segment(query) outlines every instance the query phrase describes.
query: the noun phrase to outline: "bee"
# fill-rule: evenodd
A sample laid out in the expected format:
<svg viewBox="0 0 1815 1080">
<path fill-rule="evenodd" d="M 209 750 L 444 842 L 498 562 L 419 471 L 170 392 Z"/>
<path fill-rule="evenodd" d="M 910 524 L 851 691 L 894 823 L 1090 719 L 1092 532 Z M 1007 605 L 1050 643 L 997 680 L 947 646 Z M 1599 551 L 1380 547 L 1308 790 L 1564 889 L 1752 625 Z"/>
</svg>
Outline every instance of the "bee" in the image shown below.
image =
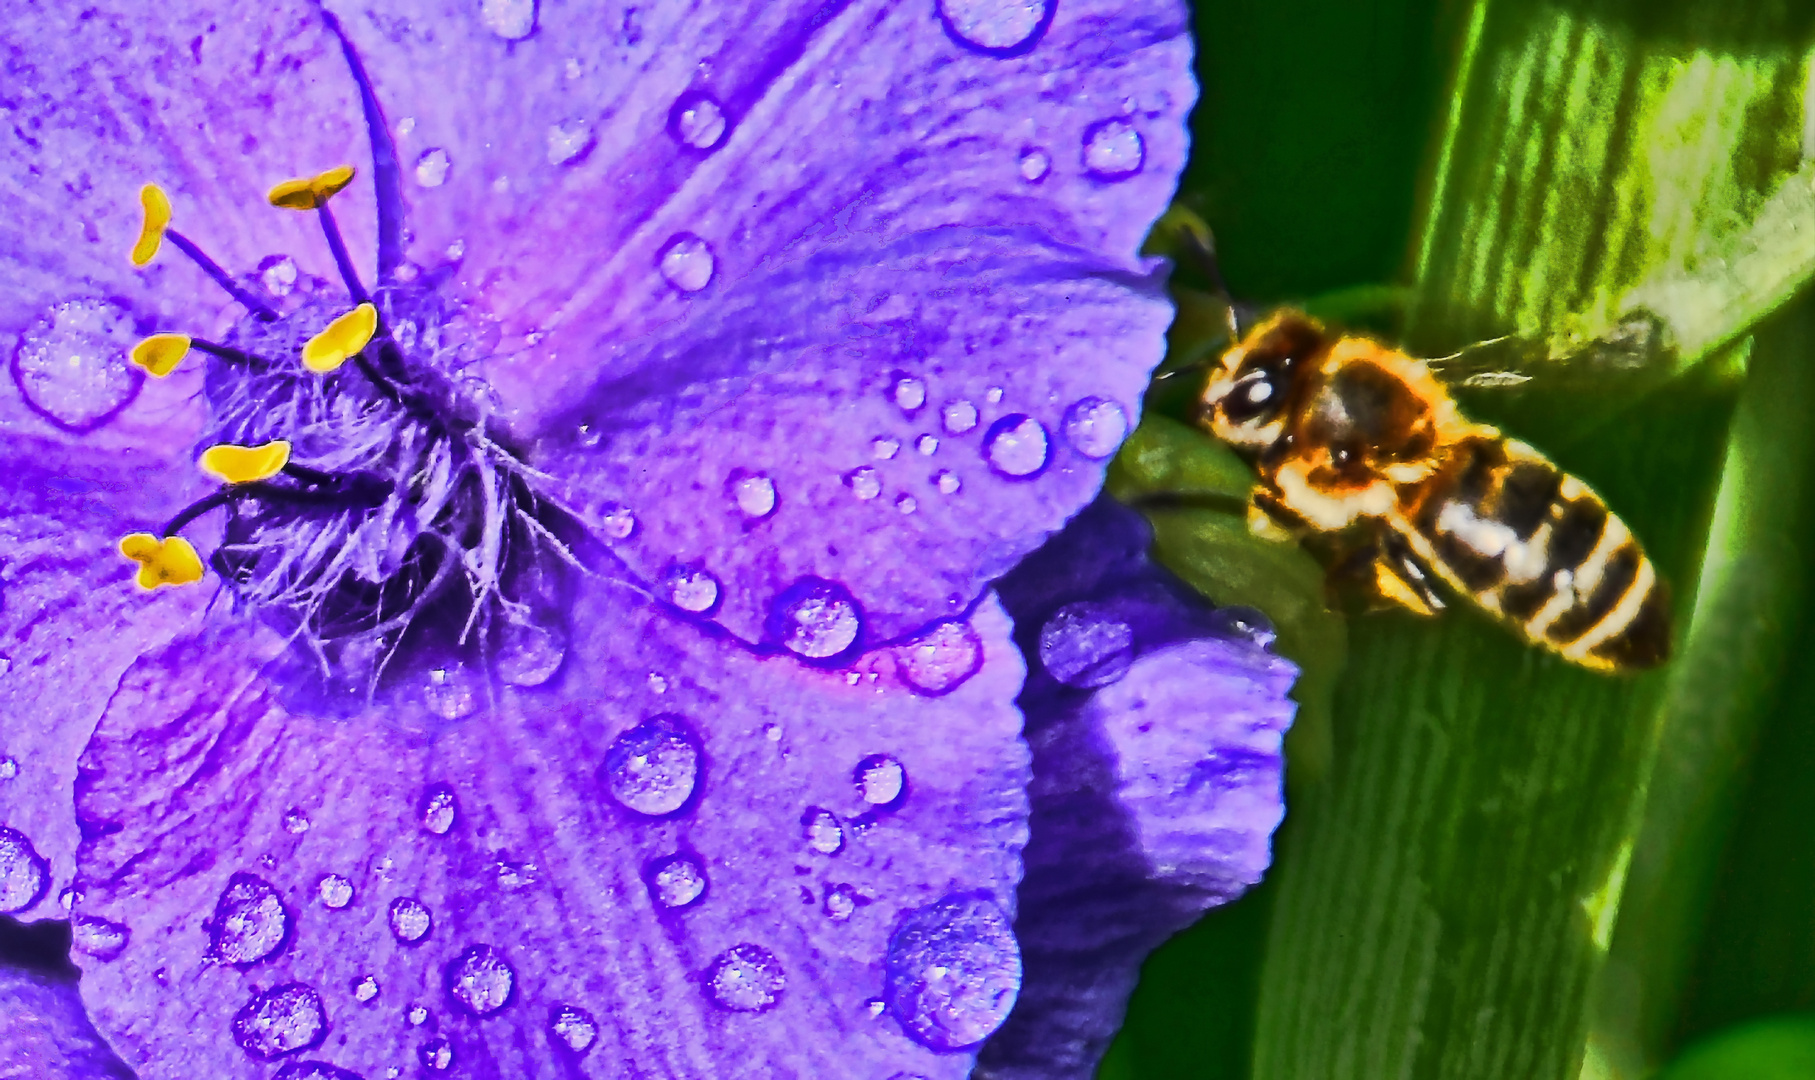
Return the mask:
<svg viewBox="0 0 1815 1080">
<path fill-rule="evenodd" d="M 1437 582 L 1507 624 L 1524 639 L 1591 670 L 1620 673 L 1658 666 L 1668 657 L 1671 633 L 1668 589 L 1630 531 L 1593 491 L 1529 446 L 1464 416 L 1428 363 L 1362 335 L 1333 334 L 1304 313 L 1288 309 L 1270 315 L 1227 348 L 1197 402 L 1197 423 L 1251 461 L 1259 475 L 1249 512 L 1256 528 L 1282 527 L 1296 535 L 1342 534 L 1360 542 L 1345 560 L 1383 601 L 1429 617 L 1444 608 Z"/>
</svg>

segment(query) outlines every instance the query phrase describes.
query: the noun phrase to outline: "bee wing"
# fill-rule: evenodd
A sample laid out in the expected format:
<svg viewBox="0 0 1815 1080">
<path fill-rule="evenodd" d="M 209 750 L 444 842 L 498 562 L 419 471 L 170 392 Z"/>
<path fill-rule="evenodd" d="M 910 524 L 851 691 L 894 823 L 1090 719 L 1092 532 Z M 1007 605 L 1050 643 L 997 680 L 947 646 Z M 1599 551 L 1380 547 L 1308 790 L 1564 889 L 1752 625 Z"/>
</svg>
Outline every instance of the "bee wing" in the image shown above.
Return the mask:
<svg viewBox="0 0 1815 1080">
<path fill-rule="evenodd" d="M 1506 335 L 1473 343 L 1450 355 L 1426 360 L 1427 366 L 1451 388 L 1492 391 L 1526 388 L 1568 390 L 1609 390 L 1617 388 L 1626 393 L 1667 376 L 1676 369 L 1671 361 L 1674 350 L 1666 324 L 1652 313 L 1642 310 L 1630 314 L 1605 335 L 1583 343 L 1562 343 L 1518 335 Z"/>
</svg>

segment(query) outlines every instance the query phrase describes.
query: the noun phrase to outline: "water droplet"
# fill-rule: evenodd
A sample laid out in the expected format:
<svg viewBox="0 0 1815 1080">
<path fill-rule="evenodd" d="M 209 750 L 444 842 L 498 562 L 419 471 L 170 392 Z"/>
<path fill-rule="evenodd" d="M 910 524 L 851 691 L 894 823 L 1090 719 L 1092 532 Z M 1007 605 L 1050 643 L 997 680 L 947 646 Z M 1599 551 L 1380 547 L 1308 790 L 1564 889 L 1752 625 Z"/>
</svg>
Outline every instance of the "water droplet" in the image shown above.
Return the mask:
<svg viewBox="0 0 1815 1080">
<path fill-rule="evenodd" d="M 764 725 L 763 730 L 763 734 L 766 739 L 771 742 L 779 742 L 783 736 L 783 729 L 779 724 L 769 723 Z"/>
<path fill-rule="evenodd" d="M 1063 420 L 1063 431 L 1067 442 L 1083 456 L 1099 460 L 1109 457 L 1119 448 L 1128 430 L 1128 416 L 1119 403 L 1098 397 L 1086 397 L 1074 403 L 1067 411 Z"/>
<path fill-rule="evenodd" d="M 700 899 L 707 889 L 708 883 L 704 867 L 698 858 L 688 852 L 679 852 L 654 861 L 645 868 L 644 879 L 653 899 L 663 908 L 676 908 L 691 905 Z"/>
<path fill-rule="evenodd" d="M 843 825 L 837 815 L 828 810 L 818 807 L 809 807 L 802 813 L 801 824 L 804 841 L 812 850 L 825 855 L 834 855 L 842 850 L 846 843 Z"/>
<path fill-rule="evenodd" d="M 841 922 L 849 919 L 859 904 L 859 898 L 854 886 L 840 883 L 830 886 L 825 893 L 822 908 L 824 914 L 833 920 Z"/>
<path fill-rule="evenodd" d="M 360 1075 L 350 1071 L 322 1061 L 289 1062 L 277 1072 L 273 1080 L 364 1080 Z"/>
<path fill-rule="evenodd" d="M 936 1051 L 956 1051 L 979 1044 L 1002 1025 L 1017 998 L 1022 976 L 1021 957 L 1010 924 L 999 906 L 986 895 L 955 895 L 908 913 L 892 936 L 885 956 L 886 998 L 890 1010 L 910 1037 Z"/>
<path fill-rule="evenodd" d="M 307 832 L 311 826 L 311 821 L 303 811 L 297 808 L 291 808 L 283 815 L 282 826 L 286 832 L 292 835 L 301 835 Z"/>
<path fill-rule="evenodd" d="M 71 921 L 72 946 L 75 950 L 101 961 L 110 961 L 121 954 L 129 942 L 130 934 L 127 926 L 96 917 L 80 916 Z"/>
<path fill-rule="evenodd" d="M 369 974 L 354 982 L 352 989 L 352 994 L 359 1002 L 369 1002 L 379 994 L 379 985 L 375 977 Z"/>
<path fill-rule="evenodd" d="M 507 41 L 516 41 L 530 36 L 536 28 L 537 12 L 537 0 L 481 0 L 480 6 L 481 20 L 493 33 Z"/>
<path fill-rule="evenodd" d="M 709 614 L 717 605 L 719 598 L 719 584 L 715 577 L 704 570 L 681 567 L 671 571 L 667 579 L 667 586 L 671 602 L 682 610 L 698 614 Z"/>
<path fill-rule="evenodd" d="M 423 1067 L 433 1071 L 446 1071 L 452 1067 L 454 1056 L 452 1044 L 446 1038 L 436 1037 L 423 1044 L 417 1052 Z"/>
<path fill-rule="evenodd" d="M 1214 630 L 1224 636 L 1246 640 L 1262 648 L 1269 646 L 1276 640 L 1277 635 L 1272 623 L 1263 613 L 1251 607 L 1239 606 L 1228 606 L 1216 609 L 1210 617 Z"/>
<path fill-rule="evenodd" d="M 113 418 L 138 395 L 144 373 L 129 363 L 125 356 L 137 337 L 130 313 L 113 301 L 82 299 L 61 303 L 36 320 L 21 336 L 13 355 L 12 376 L 29 406 L 61 428 L 79 433 L 95 430 Z"/>
<path fill-rule="evenodd" d="M 449 963 L 444 972 L 444 982 L 449 995 L 470 1015 L 481 1018 L 495 1014 L 511 1002 L 514 994 L 515 971 L 498 950 L 488 944 L 471 945 L 458 957 Z"/>
<path fill-rule="evenodd" d="M 871 443 L 873 457 L 878 460 L 889 460 L 895 458 L 901 447 L 899 440 L 885 436 L 877 436 Z"/>
<path fill-rule="evenodd" d="M 646 682 L 651 692 L 657 694 L 665 694 L 669 687 L 667 679 L 658 673 L 652 672 L 647 676 Z"/>
<path fill-rule="evenodd" d="M 761 1012 L 770 1009 L 778 1002 L 786 984 L 785 972 L 776 957 L 769 951 L 756 945 L 746 943 L 734 946 L 719 954 L 708 967 L 704 981 L 708 997 L 721 1008 L 741 1012 Z"/>
<path fill-rule="evenodd" d="M 821 578 L 804 577 L 780 593 L 772 607 L 768 626 L 769 636 L 795 655 L 809 660 L 828 661 L 844 656 L 856 646 L 862 629 L 863 620 L 855 600 L 844 586 Z"/>
<path fill-rule="evenodd" d="M 678 142 L 697 150 L 710 151 L 722 144 L 727 134 L 729 125 L 722 107 L 716 99 L 701 91 L 693 91 L 681 96 L 672 107 L 669 118 L 669 131 Z"/>
<path fill-rule="evenodd" d="M 354 894 L 354 887 L 348 878 L 335 874 L 326 874 L 320 878 L 317 884 L 317 891 L 320 902 L 326 907 L 333 910 L 345 909 L 351 902 Z"/>
<path fill-rule="evenodd" d="M 624 540 L 629 538 L 637 529 L 637 520 L 634 515 L 628 508 L 615 504 L 607 504 L 601 511 L 598 518 L 599 526 L 606 536 L 615 540 Z"/>
<path fill-rule="evenodd" d="M 688 803 L 698 784 L 701 752 L 698 743 L 679 715 L 662 713 L 618 735 L 606 752 L 603 770 L 605 783 L 612 796 L 627 809 L 652 817 L 675 813 Z"/>
<path fill-rule="evenodd" d="M 936 454 L 939 444 L 939 440 L 931 434 L 923 434 L 916 440 L 915 449 L 924 456 L 931 456 Z"/>
<path fill-rule="evenodd" d="M 731 494 L 738 508 L 747 516 L 754 519 L 766 518 L 775 510 L 777 499 L 775 486 L 770 478 L 761 474 L 734 474 L 731 483 Z"/>
<path fill-rule="evenodd" d="M 528 887 L 536 883 L 538 868 L 534 863 L 501 861 L 495 864 L 496 883 L 500 888 L 512 891 Z"/>
<path fill-rule="evenodd" d="M 999 419 L 990 426 L 983 443 L 984 457 L 996 472 L 1011 479 L 1025 479 L 1037 475 L 1045 468 L 1049 455 L 1049 441 L 1045 428 L 1036 420 L 1023 414 L 1010 414 Z"/>
<path fill-rule="evenodd" d="M 962 481 L 957 475 L 947 470 L 942 470 L 934 474 L 933 481 L 939 492 L 950 495 L 956 493 L 962 489 Z"/>
<path fill-rule="evenodd" d="M 893 399 L 900 408 L 910 413 L 922 407 L 926 399 L 926 386 L 920 379 L 909 376 L 900 376 L 894 384 L 892 390 Z"/>
<path fill-rule="evenodd" d="M 423 828 L 430 833 L 439 836 L 447 834 L 455 824 L 457 813 L 457 800 L 452 788 L 445 784 L 435 784 L 426 789 L 419 802 L 418 814 Z"/>
<path fill-rule="evenodd" d="M 908 494 L 901 494 L 895 501 L 895 507 L 900 513 L 907 515 L 915 513 L 919 506 L 916 498 Z"/>
<path fill-rule="evenodd" d="M 950 692 L 980 670 L 983 660 L 982 642 L 973 628 L 966 622 L 953 620 L 936 623 L 917 639 L 896 650 L 898 676 L 912 689 L 927 696 L 938 696 Z"/>
<path fill-rule="evenodd" d="M 861 466 L 846 473 L 842 480 L 858 499 L 868 501 L 877 498 L 882 490 L 880 476 L 874 468 L 867 466 Z"/>
<path fill-rule="evenodd" d="M 564 1004 L 556 1007 L 551 1011 L 549 1026 L 551 1037 L 576 1054 L 582 1054 L 588 1051 L 595 1042 L 598 1032 L 597 1024 L 592 1014 L 576 1006 Z"/>
<path fill-rule="evenodd" d="M 941 412 L 943 426 L 948 434 L 957 435 L 970 431 L 977 425 L 979 417 L 978 411 L 974 404 L 966 400 L 958 400 L 946 403 Z"/>
<path fill-rule="evenodd" d="M 428 1009 L 420 1004 L 412 1003 L 406 1011 L 405 1018 L 408 1025 L 419 1027 L 423 1025 L 428 1021 L 430 1014 Z"/>
<path fill-rule="evenodd" d="M 446 149 L 438 147 L 426 149 L 419 155 L 414 166 L 414 173 L 417 183 L 424 188 L 436 188 L 445 183 L 451 166 L 451 157 Z"/>
<path fill-rule="evenodd" d="M 1051 166 L 1051 157 L 1043 148 L 1030 147 L 1023 150 L 1019 158 L 1018 171 L 1023 180 L 1030 183 L 1039 183 L 1049 174 Z"/>
<path fill-rule="evenodd" d="M 478 707 L 480 699 L 480 687 L 471 670 L 465 664 L 449 664 L 429 671 L 422 691 L 425 704 L 434 715 L 449 721 L 459 720 L 471 715 Z"/>
<path fill-rule="evenodd" d="M 14 914 L 35 906 L 49 890 L 49 865 L 24 834 L 7 826 L 0 826 L 0 914 Z"/>
<path fill-rule="evenodd" d="M 1134 657 L 1134 634 L 1128 623 L 1090 602 L 1078 602 L 1061 607 L 1050 616 L 1041 628 L 1038 647 L 1041 663 L 1054 678 L 1067 685 L 1083 688 L 1095 688 L 1114 682 L 1125 674 Z"/>
<path fill-rule="evenodd" d="M 16 758 L 6 756 L 0 758 L 0 781 L 12 780 L 19 775 L 20 765 Z"/>
<path fill-rule="evenodd" d="M 395 898 L 388 907 L 388 920 L 390 929 L 394 937 L 402 944 L 416 944 L 425 939 L 431 931 L 433 922 L 430 911 L 417 899 L 408 896 Z"/>
<path fill-rule="evenodd" d="M 1112 181 L 1125 180 L 1139 173 L 1144 165 L 1145 148 L 1143 138 L 1130 121 L 1122 118 L 1112 118 L 1092 124 L 1084 133 L 1082 159 L 1086 169 L 1099 178 Z"/>
<path fill-rule="evenodd" d="M 550 126 L 546 133 L 546 154 L 549 164 L 557 166 L 577 163 L 585 157 L 595 144 L 594 130 L 590 122 L 578 118 L 566 120 Z"/>
<path fill-rule="evenodd" d="M 669 239 L 659 258 L 658 267 L 662 277 L 671 285 L 682 292 L 693 293 L 704 289 L 711 281 L 715 271 L 715 258 L 711 248 L 703 239 L 690 233 L 680 233 Z"/>
<path fill-rule="evenodd" d="M 887 1006 L 885 1001 L 880 998 L 873 998 L 865 1002 L 866 1011 L 872 1019 L 879 1018 L 886 1010 Z"/>
<path fill-rule="evenodd" d="M 1032 49 L 1051 21 L 1057 0 L 938 0 L 937 9 L 947 32 L 962 45 L 987 53 L 1001 56 L 1021 54 Z"/>
<path fill-rule="evenodd" d="M 863 758 L 854 770 L 853 780 L 863 801 L 873 806 L 895 808 L 905 801 L 907 779 L 905 770 L 898 760 L 886 754 L 875 754 Z"/>
<path fill-rule="evenodd" d="M 219 898 L 210 925 L 212 944 L 209 956 L 219 962 L 244 967 L 265 959 L 282 949 L 289 939 L 291 928 L 290 916 L 272 884 L 251 874 L 234 873 Z"/>
<path fill-rule="evenodd" d="M 320 997 L 314 989 L 302 983 L 289 983 L 255 995 L 232 1017 L 231 1028 L 234 1039 L 247 1054 L 264 1061 L 317 1046 L 326 1034 L 327 1023 Z"/>
<path fill-rule="evenodd" d="M 286 297 L 295 289 L 299 276 L 298 269 L 294 259 L 286 255 L 274 255 L 262 260 L 258 266 L 258 274 L 261 283 L 267 293 L 275 297 Z"/>
<path fill-rule="evenodd" d="M 1004 390 L 999 387 L 990 387 L 986 392 L 986 401 L 991 404 L 995 404 L 1001 402 L 1004 396 Z"/>
<path fill-rule="evenodd" d="M 520 687 L 540 686 L 553 677 L 564 661 L 568 646 L 567 632 L 557 625 L 542 625 L 537 623 L 507 621 L 500 630 L 498 648 L 494 663 L 499 678 L 508 684 Z"/>
</svg>

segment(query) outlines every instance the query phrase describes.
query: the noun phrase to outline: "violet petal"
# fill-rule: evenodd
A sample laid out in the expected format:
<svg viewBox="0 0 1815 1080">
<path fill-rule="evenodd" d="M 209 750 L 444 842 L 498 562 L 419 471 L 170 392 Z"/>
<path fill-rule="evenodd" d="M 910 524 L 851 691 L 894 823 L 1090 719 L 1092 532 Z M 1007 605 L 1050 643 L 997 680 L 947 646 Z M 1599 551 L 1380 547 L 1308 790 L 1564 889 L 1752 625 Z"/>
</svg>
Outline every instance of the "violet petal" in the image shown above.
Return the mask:
<svg viewBox="0 0 1815 1080">
<path fill-rule="evenodd" d="M 84 1011 L 75 980 L 0 962 L 0 1075 L 32 1078 L 36 1080 L 132 1080 L 132 1074 L 95 1031 Z"/>
</svg>

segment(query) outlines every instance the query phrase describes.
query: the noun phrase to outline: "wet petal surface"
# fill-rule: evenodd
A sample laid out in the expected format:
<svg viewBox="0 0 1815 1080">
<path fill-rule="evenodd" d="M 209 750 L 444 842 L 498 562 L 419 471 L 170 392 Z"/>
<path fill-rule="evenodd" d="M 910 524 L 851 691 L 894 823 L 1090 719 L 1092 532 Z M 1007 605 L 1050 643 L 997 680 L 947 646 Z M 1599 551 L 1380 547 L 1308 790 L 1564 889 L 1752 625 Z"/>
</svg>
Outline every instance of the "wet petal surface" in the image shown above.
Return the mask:
<svg viewBox="0 0 1815 1080">
<path fill-rule="evenodd" d="M 86 1016 L 73 977 L 59 977 L 0 962 L 0 1078 L 7 1080 L 131 1080 L 132 1074 L 100 1038 Z"/>
</svg>

